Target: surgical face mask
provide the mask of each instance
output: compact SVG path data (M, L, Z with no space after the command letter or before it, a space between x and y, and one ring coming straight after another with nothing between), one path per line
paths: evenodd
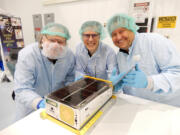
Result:
M64 46L59 44L55 42L56 43L50 42L44 42L42 45L43 49L42 50L42 54L46 57L50 58L51 59L56 59L63 58L66 54L67 50L67 46Z

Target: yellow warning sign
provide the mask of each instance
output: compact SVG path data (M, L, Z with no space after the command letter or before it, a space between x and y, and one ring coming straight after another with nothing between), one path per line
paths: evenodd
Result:
M176 22L177 16L166 16L162 17L159 17L158 22L158 28L175 28L176 24Z

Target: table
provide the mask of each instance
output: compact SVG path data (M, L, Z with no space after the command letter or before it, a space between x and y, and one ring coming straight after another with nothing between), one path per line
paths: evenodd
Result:
M117 95L117 100L115 104L103 115L94 127L90 130L89 134L92 135L180 135L180 127L179 129L180 121L180 108L175 107L159 103L154 102L124 94ZM0 131L0 135L30 135L34 134L39 135L37 134L50 135L74 135L71 132L48 120L42 120L40 117L40 112L42 112L42 109L39 109L21 120L4 129Z

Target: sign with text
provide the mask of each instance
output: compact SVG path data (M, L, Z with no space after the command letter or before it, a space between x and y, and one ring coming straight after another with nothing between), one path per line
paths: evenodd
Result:
M1 15L0 16L0 46L2 50L1 49L1 54L0 54L2 58L3 64L4 69L7 74L6 75L11 81L13 80L9 73L7 73L9 70L12 75L13 75L15 67L15 63L17 59L17 53L14 52L17 50L19 50L24 47L24 42L22 29L21 20L19 17L12 17Z
M139 23L144 23L145 22L145 18L148 18L149 14L150 4L150 2L145 2L141 3L134 3L133 6L133 15L136 19L136 22Z
M176 24L177 16L162 16L164 17L159 17L158 22L158 26L156 27L161 28L175 28L176 26Z

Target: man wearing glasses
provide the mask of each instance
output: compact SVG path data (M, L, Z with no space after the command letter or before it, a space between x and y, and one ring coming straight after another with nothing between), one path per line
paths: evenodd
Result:
M110 76L114 67L117 67L116 56L116 55L112 48L100 41L105 38L105 33L103 27L99 22L95 21L88 21L84 23L83 23L80 29L79 33L81 37L82 42L76 46L76 66L75 71L76 69L75 76L75 80L79 80L81 78L85 75L91 76L104 79L109 79Z
M70 37L69 33L67 28L61 24L51 23L44 27L41 32L39 43L35 43L27 46L19 52L18 60L15 73L14 80L15 85L14 90L15 94L16 112L16 120L20 119L37 109L45 107L45 102L43 98L46 95L74 81L74 72L75 58L72 52L68 49L67 45L67 41Z

